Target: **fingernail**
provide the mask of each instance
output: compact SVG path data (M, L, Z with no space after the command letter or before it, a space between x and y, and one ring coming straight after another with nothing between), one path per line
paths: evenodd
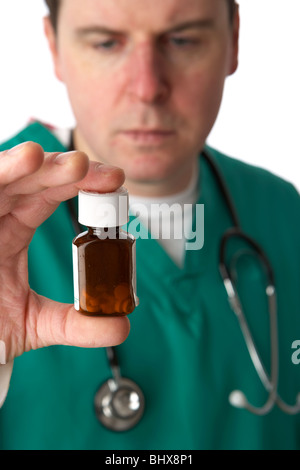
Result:
M24 147L26 143L22 143L12 148L7 151L7 154L12 156L17 155L21 152Z
M105 164L106 165L101 164L97 164L99 165L95 167L96 171L101 171L101 173L109 175L112 174L110 173L117 170L119 171L123 171L118 167L114 166Z
M6 363L6 348L5 344L1 339L0 341L0 363L1 365L5 365Z
M70 151L72 152L68 152L60 154L59 154L55 157L54 162L57 164L62 165L66 163L72 155L76 153L75 151Z

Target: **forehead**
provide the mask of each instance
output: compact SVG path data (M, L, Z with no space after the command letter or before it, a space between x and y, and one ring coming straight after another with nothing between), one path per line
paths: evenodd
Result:
M61 6L60 17L70 22L75 26L83 26L97 23L124 29L124 24L129 28L155 29L160 30L172 26L180 22L202 19L212 19L216 21L228 16L226 0L83 0L63 0Z

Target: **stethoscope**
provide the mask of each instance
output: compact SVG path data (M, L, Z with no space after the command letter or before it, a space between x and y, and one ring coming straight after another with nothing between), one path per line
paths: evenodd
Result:
M278 394L278 381L279 369L278 354L277 307L275 284L271 266L266 256L258 244L241 230L237 213L231 197L220 171L207 150L205 149L201 154L209 164L224 198L234 225L225 231L221 239L219 255L219 269L228 297L229 303L238 320L250 356L257 373L264 387L268 393L268 398L263 406L257 407L249 403L244 393L238 389L229 394L229 401L232 406L239 408L243 408L256 415L266 415L272 410L275 404L285 413L292 415L300 412L300 392L297 396L296 404L292 406L285 403ZM266 291L270 321L271 367L271 374L268 374L259 354L245 316L238 294L234 277L225 259L227 243L234 238L240 238L250 246L263 265L266 275ZM108 362L113 376L105 381L96 393L94 401L95 412L98 419L105 427L113 431L126 431L135 426L142 418L145 407L145 399L142 391L136 383L129 379L121 376L119 363L115 346L106 348ZM75 209L72 203L68 200L68 206L75 232L79 233L83 229L78 222Z
M139 386L131 380L121 376L119 363L115 347L106 348L108 360L113 376L103 383L97 392L94 399L94 404L96 415L99 420L104 426L113 431L125 431L131 429L139 422L143 415L145 406L145 401L143 393Z
M245 395L242 391L238 390L233 391L229 396L229 400L230 404L238 408L243 408L256 415L266 415L272 410L275 404L284 412L291 415L296 414L300 412L300 393L298 393L295 405L288 405L281 398L278 393L279 363L278 357L279 353L277 322L277 309L276 292L273 272L267 257L259 245L249 236L242 231L235 207L224 180L218 168L206 150L202 154L209 164L215 176L217 182L225 200L233 222L233 226L225 231L221 239L219 257L219 269L227 294L230 306L237 318L250 356L257 373L265 389L268 393L268 398L263 406L257 407L249 403ZM268 308L270 320L271 370L270 376L267 374L266 369L259 354L246 319L231 270L225 259L226 248L228 244L229 240L235 238L239 238L245 241L251 248L262 264L266 275L266 292L268 303Z

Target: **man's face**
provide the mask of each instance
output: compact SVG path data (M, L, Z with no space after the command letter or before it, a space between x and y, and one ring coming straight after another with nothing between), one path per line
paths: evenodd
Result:
M48 21L46 29L54 59L56 74L66 85L77 124L75 135L76 141L91 158L124 168L128 186L153 186L163 184L172 192L179 180L190 175L197 155L202 148L216 118L220 106L225 78L236 70L237 62L238 20L232 28L228 18L228 9L226 0L85 0L62 0L56 37Z

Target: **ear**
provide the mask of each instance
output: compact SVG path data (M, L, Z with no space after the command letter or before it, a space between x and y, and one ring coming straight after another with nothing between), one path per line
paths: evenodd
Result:
M58 56L57 41L57 33L55 32L53 27L49 16L45 17L44 17L43 21L44 27L44 31L48 44L51 54L53 62L55 74L58 80L62 81L62 79L60 69Z
M237 70L238 66L239 44L239 36L240 24L239 5L237 4L235 8L235 13L233 21L231 34L232 36L232 45L231 60L230 62L228 75L231 75Z

